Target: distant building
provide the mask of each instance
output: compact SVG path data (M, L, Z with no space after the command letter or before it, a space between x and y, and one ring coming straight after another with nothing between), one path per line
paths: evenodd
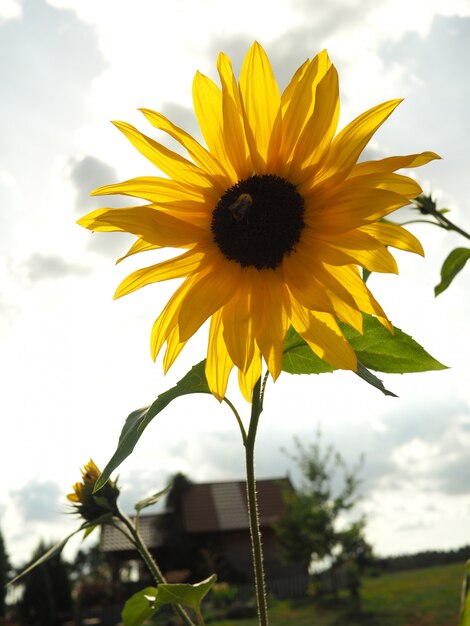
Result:
M245 483L241 481L189 484L182 496L181 519L176 519L171 511L159 514L140 516L139 529L146 544L170 582L179 582L196 580L215 572L220 580L240 583L253 581L252 562ZM282 494L284 489L294 489L287 478L258 480L257 488L267 581L306 574L306 568L301 565L286 564L282 561L280 548L273 526L282 516L284 505ZM122 577L122 571L129 571L128 563L134 563L137 568L130 577L134 579L141 579L144 570L133 547L120 532L110 526L103 526L100 543L101 549L106 553L115 573L115 578ZM169 529L171 535L171 525L177 525L182 533L182 539L172 550L171 543L165 540ZM188 554L181 554L181 545L188 545ZM180 553L177 561L175 555L176 551Z

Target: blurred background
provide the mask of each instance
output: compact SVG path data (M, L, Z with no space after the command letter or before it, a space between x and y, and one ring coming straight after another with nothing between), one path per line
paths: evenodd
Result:
M175 286L164 283L115 302L111 298L122 277L151 259L131 259L116 267L114 262L132 242L123 234L92 234L74 224L79 217L97 206L123 206L123 200L89 198L93 187L155 172L109 122L121 118L157 138L136 108L154 108L199 138L191 101L191 83L196 69L216 79L215 62L219 50L231 56L236 71L254 38L266 48L281 88L304 60L326 47L339 72L342 103L341 126L366 109L386 99L406 98L367 148L368 159L433 150L444 158L411 173L463 229L470 229L470 187L468 141L470 126L470 2L466 0L332 0L326 4L301 0L239 0L234 4L211 0L137 1L103 0L0 0L0 526L11 562L18 566L30 557L39 540L58 540L77 525L69 515L65 497L79 477L79 467L91 458L103 468L115 448L125 417L170 387L204 356L207 338L204 329L193 339L165 378L160 361L153 365L149 352L149 329ZM470 431L469 358L470 272L463 270L449 290L433 298L442 262L453 247L466 245L464 238L424 224L409 227L423 242L427 258L397 253L400 276L372 275L368 284L394 324L409 333L450 370L382 378L400 398L386 397L349 372L307 377L284 376L268 386L257 446L257 471L260 478L287 476L298 480L298 469L280 448L292 449L294 434L308 444L321 427L325 444L333 444L351 466L364 454L359 512L367 516L366 536L378 554L387 555L429 549L457 548L470 542ZM207 395L178 399L150 427L132 455L119 470L126 509L138 499L164 487L169 476L180 470L196 482L244 478L243 450L237 425L229 410ZM232 385L229 395L247 418L250 410ZM395 219L410 219L410 211L404 209Z

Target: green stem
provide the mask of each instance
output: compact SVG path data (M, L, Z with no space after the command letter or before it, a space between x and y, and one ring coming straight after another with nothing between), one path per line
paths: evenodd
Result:
M262 404L265 380L262 388L260 377L254 388L252 399L252 409L248 433L244 442L245 448L247 496L251 541L252 545L254 573L259 622L259 626L268 626L267 602L265 586L265 579L261 538L256 488L256 484L254 462L254 451L257 428L260 415L262 411Z
M246 437L247 437L245 429L241 418L238 412L235 407L228 398L224 397L223 400L230 408L234 414L241 432L243 443L245 446L246 442Z
M444 215L436 211L436 213L432 213L436 219L445 224L448 230L452 230L460 234L466 238L470 240L470 234L455 224Z
M157 583L166 583L166 580L157 564L145 544L127 516L120 512L119 518L126 527L132 537L131 541L139 552L152 575ZM182 619L186 626L194 626L194 624L184 608L178 604L173 605L175 610ZM123 534L127 536L127 532Z

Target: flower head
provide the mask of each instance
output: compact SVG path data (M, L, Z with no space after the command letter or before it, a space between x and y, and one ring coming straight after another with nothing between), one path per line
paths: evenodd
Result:
M247 52L237 84L228 57L220 53L217 65L222 88L198 72L193 83L194 108L207 148L159 113L143 108L142 113L153 126L169 134L187 150L187 159L122 122L114 122L135 147L166 175L136 178L96 190L94 194L121 194L145 199L147 205L94 211L78 222L94 231L127 231L138 238L126 256L166 247L182 249L181 255L133 272L117 289L116 298L153 283L174 278L184 279L156 320L151 335L151 349L154 359L165 343L164 371L169 368L192 335L210 318L206 373L208 384L216 397L223 398L231 370L238 367L240 388L248 400L261 373L263 359L274 379L280 374L285 334L291 324L317 355L337 368L356 370L356 355L338 327L338 319L362 333L362 312L376 316L386 328L393 329L387 317L362 280L358 266L374 272L397 272L397 266L388 246L423 254L419 241L400 226L380 221L384 216L405 205L422 191L413 179L394 172L401 168L421 166L439 156L431 152L356 163L363 149L401 100L391 100L366 111L337 133L339 112L338 75L325 50L303 64L281 94L264 50L256 41Z
M120 491L115 481L108 481L97 494L93 493L95 485L101 474L101 472L92 459L81 469L82 481L78 482L73 485L73 492L67 495L68 500L74 503L75 512L87 521L92 521L96 520L104 515L117 513L117 501Z

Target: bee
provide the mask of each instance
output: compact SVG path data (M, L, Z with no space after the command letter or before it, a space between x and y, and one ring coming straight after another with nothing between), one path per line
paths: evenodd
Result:
M246 218L253 203L253 200L250 194L246 193L242 193L233 203L228 206L228 210L233 218L236 222L240 222Z

